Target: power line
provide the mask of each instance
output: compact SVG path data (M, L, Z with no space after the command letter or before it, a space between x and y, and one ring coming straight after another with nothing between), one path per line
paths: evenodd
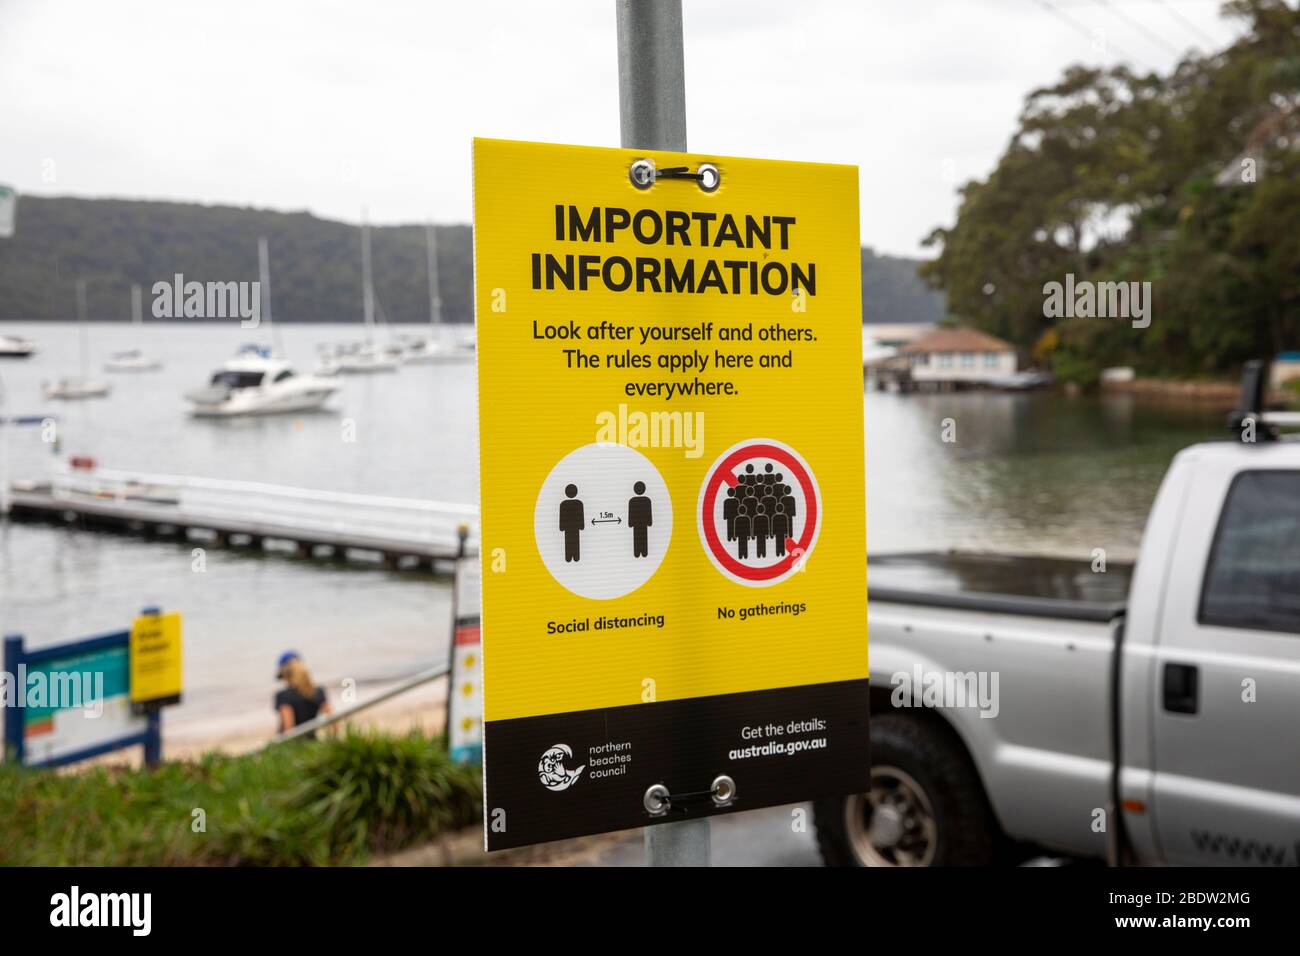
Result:
M1177 19L1189 30L1197 35L1208 47L1210 51L1218 49L1231 42L1231 37L1227 40L1217 39L1198 25L1179 10L1175 4L1184 5L1195 3L1205 4L1222 2L1219 0L1141 0L1146 3L1160 5L1172 16ZM1069 8L1077 8L1109 5L1107 0L1072 0L1072 2L1063 5ZM1140 0L1132 0L1125 8L1129 9L1138 4ZM1138 28L1150 35L1141 25L1134 23Z
M1123 19L1158 45L1177 56L1182 56L1185 51L1178 49L1168 42L1161 36L1148 28L1142 23L1131 16L1121 8L1111 3L1107 0L1098 0L1098 3L1112 11L1115 15Z
M1087 37L1092 43L1098 39L1097 33L1090 29L1086 25L1067 14L1048 0L1030 0L1036 4L1059 18ZM1103 40L1104 44L1125 60L1135 61L1134 57L1107 40Z
M1174 6L1166 0L1156 0L1164 10L1177 19L1209 45L1210 51L1221 44L1198 26Z

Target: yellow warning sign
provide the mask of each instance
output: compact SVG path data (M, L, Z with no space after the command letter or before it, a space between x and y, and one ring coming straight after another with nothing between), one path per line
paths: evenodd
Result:
M130 637L130 700L138 704L163 704L179 702L183 687L182 658L181 616L177 613L141 615L133 621Z
M735 782L753 808L865 783L867 678L864 472L859 229L856 167L476 139L474 155L482 561L482 648L488 807L512 806L508 831L488 836L493 847L644 823L641 793L672 767L687 791L699 791L754 746L795 747L787 771L808 793L735 766ZM530 799L564 791L575 816L530 821ZM605 797L620 809L608 820L593 810Z

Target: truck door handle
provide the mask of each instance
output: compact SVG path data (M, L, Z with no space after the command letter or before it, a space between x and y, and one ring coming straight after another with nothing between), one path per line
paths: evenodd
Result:
M1165 663L1163 677L1163 703L1166 710L1173 713L1196 714L1198 710L1198 668L1194 665L1175 663Z

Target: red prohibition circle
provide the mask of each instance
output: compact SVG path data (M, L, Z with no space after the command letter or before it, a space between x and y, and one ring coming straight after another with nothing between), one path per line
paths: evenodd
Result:
M816 531L819 512L817 497L812 480L800 462L784 448L762 442L738 448L718 464L709 478L702 498L701 523L706 543L713 557L732 574L744 580L757 581L768 581L787 573L793 566L797 558L805 555ZM782 560L768 566L757 568L742 564L728 552L718 537L714 519L717 494L727 475L741 462L755 457L774 459L786 467L803 489L806 513L803 533L795 545L798 555L789 550Z

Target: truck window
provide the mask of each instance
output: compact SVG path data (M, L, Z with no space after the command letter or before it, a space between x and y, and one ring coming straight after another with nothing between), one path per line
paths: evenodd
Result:
M1201 624L1300 633L1300 471L1244 471L1234 479L1223 507L1204 578L1198 619Z

